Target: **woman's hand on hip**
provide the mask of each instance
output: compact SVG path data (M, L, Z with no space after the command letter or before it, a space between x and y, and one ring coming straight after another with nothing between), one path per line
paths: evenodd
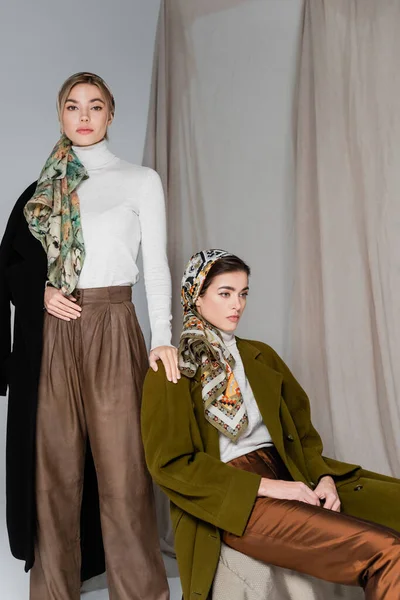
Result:
M45 288L44 299L44 305L47 312L53 316L65 321L74 320L81 316L81 307L76 304L76 299L71 296L64 296L61 291L54 287L48 286Z
M157 360L161 360L165 368L167 379L175 383L180 379L181 375L178 367L178 363L177 348L170 346L159 346L151 350L149 357L150 366L154 371L158 370Z
M338 512L340 512L341 503L340 500L335 483L332 477L328 476L323 476L320 480L314 491L320 499L325 501L323 505L324 508Z
M316 506L320 506L320 500L317 494L302 482L278 480L262 478L258 492L258 497L267 497L285 500L295 500Z

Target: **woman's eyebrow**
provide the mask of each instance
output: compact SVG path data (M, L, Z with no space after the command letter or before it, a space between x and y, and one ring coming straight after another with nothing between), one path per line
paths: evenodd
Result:
M105 104L104 100L100 98L94 98L89 101L89 103L99 102L103 102L101 103ZM76 100L71 98L69 98L65 101L67 102L71 102L75 104L76 104L80 103Z
M225 289L232 291L236 291L234 290L237 289L231 286L220 286L218 289L218 290ZM249 290L249 286L247 286L241 290L242 292L245 291Z

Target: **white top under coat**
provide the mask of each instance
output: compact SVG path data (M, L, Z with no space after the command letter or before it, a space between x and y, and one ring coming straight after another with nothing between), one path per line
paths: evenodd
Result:
M140 244L142 249L145 285L152 336L151 348L171 344L171 281L166 252L166 220L164 195L160 178L154 170L129 163L118 158L109 150L107 141L86 147L72 146L74 150L90 176L76 188L79 195L82 229L86 253L85 260L78 284L79 289L127 285L134 285L139 279L137 260Z
M248 427L244 434L240 436L237 442L233 442L226 436L221 433L219 435L219 444L221 460L226 463L238 457L264 447L273 445L271 436L267 428L264 423L255 398L245 373L243 363L236 342L235 334L221 331L223 341L235 360L234 374L240 388L247 412L248 418Z

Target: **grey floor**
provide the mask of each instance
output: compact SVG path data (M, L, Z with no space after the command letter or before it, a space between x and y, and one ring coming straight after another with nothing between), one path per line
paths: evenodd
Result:
M106 587L106 581L104 576L101 576L85 583L81 597L81 600L109 600L109 596ZM168 577L168 581L170 589L170 600L181 600L182 596L181 587L178 575L178 571L176 561L169 557L164 555L163 557Z
M109 600L109 596L107 590L102 589L94 591L91 592L87 592L81 595L81 600ZM178 578L168 578L171 593L170 600L181 600L181 587Z

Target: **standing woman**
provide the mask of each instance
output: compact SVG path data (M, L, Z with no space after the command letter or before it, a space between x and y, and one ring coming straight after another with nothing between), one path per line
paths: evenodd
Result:
M102 572L106 566L111 600L165 600L168 596L168 586L158 544L151 482L146 469L140 433L140 400L143 380L149 361L131 297L131 288L138 280L137 254L141 243L152 337L150 364L155 371L160 358L171 382L179 378L175 348L171 346L170 314L171 286L166 254L166 228L164 198L160 180L155 171L120 160L108 149L107 130L113 119L115 107L112 93L102 78L90 73L77 73L64 82L57 99L62 136L49 157L38 180L23 193L12 212L0 250L0 392L5 395L9 386L9 403L7 433L7 521L12 552L32 569L30 600L79 600L81 580ZM14 339L11 353L10 302L15 306Z

